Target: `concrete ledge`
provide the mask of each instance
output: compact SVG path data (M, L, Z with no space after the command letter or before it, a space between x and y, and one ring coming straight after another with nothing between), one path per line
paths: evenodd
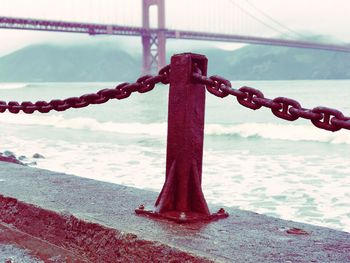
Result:
M99 253L103 262L205 262L204 258L218 262L350 262L350 233L268 217L251 212L225 208L230 214L229 218L207 224L200 223L179 225L163 220L156 221L133 214L135 209L140 204L153 204L157 197L157 193L77 177L13 164L0 162L0 193L4 196L0 197L1 220L4 227L12 227L64 249L78 257L96 262L93 251ZM215 212L219 207L210 207ZM295 228L304 230L292 230Z
M2 222L0 225L0 258L1 262L38 262L90 262L87 258L70 249L66 249L58 246L19 230L12 225L9 225ZM6 251L10 247L10 251Z
M171 247L155 242L138 239L135 234L122 233L114 229L108 228L96 223L87 222L67 214L61 214L47 210L28 204L19 201L13 198L5 197L0 195L0 220L4 223L0 224L0 228L7 231L7 242L11 242L28 249L38 257L46 261L53 257L58 256L66 261L71 261L75 260L97 262L175 262L179 261L184 262L207 262L203 259L199 259ZM9 234L14 238L8 238Z

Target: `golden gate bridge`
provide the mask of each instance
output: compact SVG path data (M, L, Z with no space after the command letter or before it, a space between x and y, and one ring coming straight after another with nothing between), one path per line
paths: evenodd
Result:
M316 49L341 52L350 52L350 46L330 43L324 43L295 39L291 39L264 37L241 34L206 32L199 31L170 29L165 26L165 0L142 0L142 26L130 26L115 24L94 23L61 21L48 19L24 18L18 17L0 16L0 29L11 29L44 31L74 33L79 33L93 35L111 35L134 36L141 36L142 40L143 54L142 70L144 74L151 73L152 69L156 68L160 69L166 65L166 39L183 39L209 41L228 42L267 45L282 46L300 48ZM158 11L157 18L157 27L150 27L150 7L156 6ZM273 28L263 21L255 17L234 2L231 2L239 9L258 22L268 27ZM287 30L292 31L286 27Z

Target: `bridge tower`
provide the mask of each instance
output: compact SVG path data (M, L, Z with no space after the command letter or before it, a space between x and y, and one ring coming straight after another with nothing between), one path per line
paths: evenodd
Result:
M165 5L164 0L142 0L143 4L142 9L142 23L143 31L142 35L143 55L143 69L142 67L143 74L149 74L162 68L166 63L166 48L165 25ZM157 6L157 19L158 23L157 28L157 32L153 33L150 32L150 6Z

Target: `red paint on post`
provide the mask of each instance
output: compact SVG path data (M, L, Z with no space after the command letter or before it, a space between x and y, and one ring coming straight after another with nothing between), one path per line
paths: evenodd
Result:
M139 214L145 214L151 216L167 218L179 222L187 222L209 220L226 217L229 215L221 209L219 213L210 214L208 207L201 188L202 176L202 164L204 132L205 102L205 86L202 84L197 84L191 79L194 72L200 70L202 75L206 76L207 70L207 58L201 55L186 53L184 54L174 55L171 59L169 102L168 109L168 129L167 146L166 169L166 179L162 190L155 204L155 210L145 210L143 206L135 211Z

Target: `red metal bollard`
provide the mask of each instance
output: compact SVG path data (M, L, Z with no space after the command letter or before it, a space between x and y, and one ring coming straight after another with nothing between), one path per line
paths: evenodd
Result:
M162 190L155 204L154 210L146 210L142 205L134 211L139 214L170 219L181 223L208 220L214 220L227 217L228 215L222 208L216 213L210 214L208 207L201 188L203 148L205 107L205 86L201 84L194 84L192 80L192 75L195 69L201 71L204 76L207 72L207 58L202 55L187 53L172 56L170 67L170 84L168 114L167 156L166 161L166 179Z

